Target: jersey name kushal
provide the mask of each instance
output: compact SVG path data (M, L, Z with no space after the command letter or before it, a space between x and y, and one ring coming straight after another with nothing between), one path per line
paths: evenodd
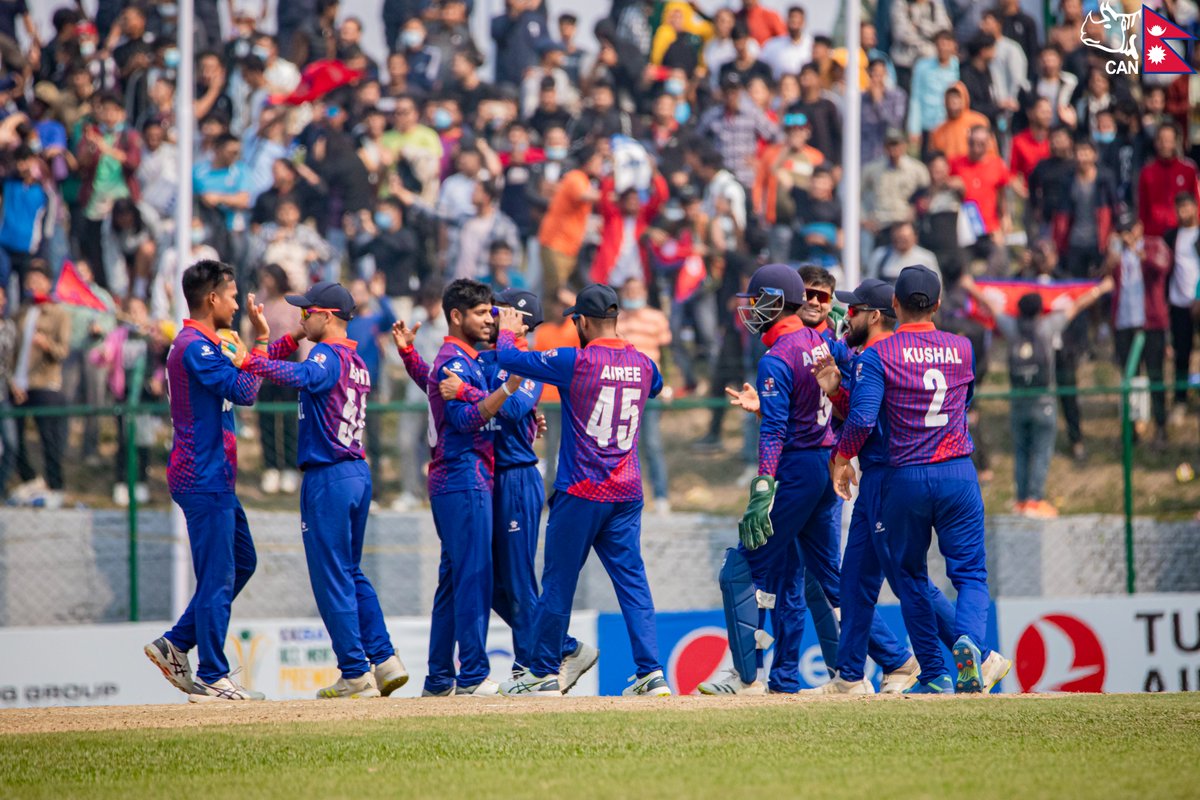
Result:
M930 364L934 363L949 364L963 364L962 358L955 347L903 347L902 356L905 363Z

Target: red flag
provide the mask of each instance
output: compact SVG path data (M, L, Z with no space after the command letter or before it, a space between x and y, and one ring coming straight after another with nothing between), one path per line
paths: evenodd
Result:
M364 73L347 68L342 62L335 60L318 60L304 67L299 85L288 95L273 95L270 99L270 103L296 106L316 100L334 90L359 80Z
M1177 53L1167 44L1167 40L1193 40L1193 36L1148 7L1143 6L1142 17L1142 65L1141 70L1143 74L1192 74L1196 71Z
M1051 284L1043 284L1031 281L1017 280L977 280L976 285L982 293L989 295L1002 295L1004 302L1004 312L1012 316L1018 316L1018 300L1025 294L1036 293L1042 296L1045 313L1050 313L1061 309L1067 304L1090 291L1099 282L1093 281L1064 281ZM994 329L994 321L986 310L978 308L972 300L969 310L971 318L990 329Z
M107 310L105 305L91 290L79 274L71 260L65 260L55 287L54 293L58 301L65 304L85 307L100 311Z

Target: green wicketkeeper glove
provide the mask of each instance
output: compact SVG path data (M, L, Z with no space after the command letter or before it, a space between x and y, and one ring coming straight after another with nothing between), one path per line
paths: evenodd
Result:
M746 550L754 550L764 545L773 533L773 529L769 515L772 508L776 489L776 481L772 476L760 475L752 480L750 486L750 498L745 512L739 523L739 538Z

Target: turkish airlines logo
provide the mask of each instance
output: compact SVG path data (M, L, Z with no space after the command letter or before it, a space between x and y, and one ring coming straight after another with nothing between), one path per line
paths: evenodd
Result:
M1106 669L1103 645L1091 627L1076 617L1064 614L1047 614L1031 623L1018 639L1015 654L1015 670L1020 692L1103 692Z
M689 631L673 648L668 661L668 679L678 695L689 695L695 692L699 684L714 678L721 668L728 665L728 641L726 632L723 628L708 626Z

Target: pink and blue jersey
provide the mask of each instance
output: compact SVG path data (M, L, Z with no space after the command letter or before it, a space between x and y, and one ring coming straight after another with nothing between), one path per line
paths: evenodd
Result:
M973 351L969 340L964 337L937 330L932 323L912 323L899 326L894 335L865 350L854 363L854 389L850 401L850 412L842 431L838 452L848 459L858 454L882 417L889 464L894 467L936 463L970 455L974 449L968 429L967 412L974 386Z
M495 469L500 470L516 467L537 465L538 459L533 447L537 432L536 408L542 392L542 384L527 379L504 403L496 418L499 428L494 439ZM492 350L479 353L479 359L488 378L488 390L495 391L510 378L508 371L498 366L496 351Z
M237 441L233 405L252 406L262 380L240 370L221 352L221 342L213 331L191 320L185 320L183 327L173 343L167 359L167 385L174 435L167 471L168 488L172 494L203 492L234 492L237 468Z
M304 362L296 363L284 360L296 350L296 342L288 335L274 344L268 358L252 352L242 367L247 372L299 390L299 421L297 443L297 462L301 470L364 458L363 435L365 428L367 401L371 388L369 371L356 350L357 344L349 339L331 339L315 345Z
M784 451L801 450L832 446L834 438L830 425L832 406L810 370L817 359L830 355L829 344L813 329L805 327L798 317L791 316L775 324L762 338L769 348L758 364L756 387L760 402L759 474L775 476Z
M888 461L887 453L885 420L881 417L877 422L876 426L859 451L858 456L860 468L863 472L874 467L886 466ZM842 391L832 399L835 409L845 418L849 416L850 398L854 393L855 375L854 365L862 354L858 353L853 355L848 365L842 369ZM888 332L868 340L864 346L863 351L892 336L892 332Z
M496 363L502 369L561 389L563 427L555 489L594 502L617 503L643 500L643 490L637 448L639 426L646 402L662 390L662 377L652 360L621 339L596 339L583 348L562 348L528 354L518 349L512 332L500 332Z
M470 491L492 492L494 470L494 436L499 424L494 420L484 420L477 407L478 402L488 395L488 379L473 347L453 337L447 336L431 367L421 381L424 364L413 347L399 352L409 373L426 392L430 410L429 437L431 452L428 481L430 497L453 492ZM457 375L465 383L458 399L446 401L440 396L439 383L447 369Z

